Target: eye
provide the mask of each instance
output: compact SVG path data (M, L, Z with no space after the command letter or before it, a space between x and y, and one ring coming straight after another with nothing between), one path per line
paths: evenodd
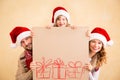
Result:
M98 44L102 44L101 40L100 42L99 40Z
M21 44L25 43L23 42L25 41L21 41Z

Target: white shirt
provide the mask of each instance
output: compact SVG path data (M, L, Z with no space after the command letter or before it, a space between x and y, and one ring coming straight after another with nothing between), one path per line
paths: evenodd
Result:
M98 80L100 69L96 70L98 71L92 70L94 71L89 72L89 80Z

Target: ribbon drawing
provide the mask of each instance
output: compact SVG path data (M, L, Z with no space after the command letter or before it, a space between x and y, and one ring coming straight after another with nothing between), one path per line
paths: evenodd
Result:
M38 67L36 69L36 74L39 74L37 73L44 75L40 78L50 78L50 70L49 72L49 76L45 76L44 73L46 68L47 70L48 66L52 65L52 59L47 60L46 61L44 57L42 57L42 61L40 62L36 62L36 64ZM37 79L39 76L40 75L36 75Z

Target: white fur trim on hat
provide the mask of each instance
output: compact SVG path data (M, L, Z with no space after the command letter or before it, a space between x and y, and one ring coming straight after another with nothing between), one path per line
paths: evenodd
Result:
M113 40L111 40L107 42L108 47L109 46L112 46L114 44Z
M21 40L29 36L31 36L31 31L27 31L20 33L17 38L17 42L19 46L21 41Z
M10 46L12 48L16 48L16 46L17 48L16 43L11 43Z
M97 39L103 42L104 46L108 45L107 44L107 40L106 39L103 35L97 33L94 33L90 34L90 40Z
M59 15L62 15L66 17L68 21L69 24L70 22L70 15L68 14L69 13L63 10L59 10L55 12L54 17L54 23L56 19Z

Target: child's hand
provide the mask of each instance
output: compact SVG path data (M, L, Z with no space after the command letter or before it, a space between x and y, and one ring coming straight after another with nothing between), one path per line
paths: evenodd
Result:
M91 34L89 29L86 33L86 36L89 37L90 37L90 33Z
M51 29L52 26L53 28L53 24L50 24L45 27L47 29Z
M45 28L47 29L51 29L51 26L46 26Z
M71 25L70 28L72 29L76 29L78 28L74 25Z

